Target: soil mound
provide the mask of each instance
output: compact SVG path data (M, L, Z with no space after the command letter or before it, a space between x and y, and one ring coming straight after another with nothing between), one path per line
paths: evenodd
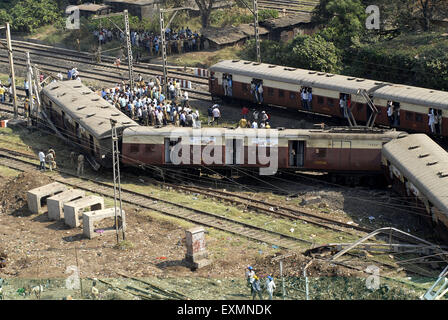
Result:
M27 191L54 182L49 177L37 171L25 171L18 176L8 181L4 186L0 193L0 212L4 214L20 215L25 216L30 214L27 204L27 196L26 198Z

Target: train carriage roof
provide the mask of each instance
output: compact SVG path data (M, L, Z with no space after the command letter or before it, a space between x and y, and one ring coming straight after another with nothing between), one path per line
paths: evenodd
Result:
M194 136L195 132L204 136L209 136L244 137L256 137L261 138L264 136L274 138L276 133L279 139L292 139L305 140L318 138L325 139L349 139L366 140L382 138L386 141L400 137L408 134L404 132L392 130L382 130L378 129L367 132L346 127L325 129L287 129L281 130L275 129L231 128L210 128L194 129L190 127L175 127L171 126L159 128L140 126L126 129L123 133L123 137L142 136L164 136L165 138L187 136Z
M391 141L385 144L382 151L384 157L392 164L435 206L448 215L448 153L429 137L424 134L412 134L400 139Z
M117 130L133 126L138 126L138 124L132 120L119 110L94 92L89 88L77 80L70 80L68 81L58 81L51 83L43 88L43 93L59 106L64 112L77 122L86 130L98 139L103 139L111 136L111 126L110 119L117 120L116 124Z
M276 81L337 91L342 93L357 94L358 89L364 89L377 98L399 102L403 102L442 109L448 109L448 92L423 88L401 85L366 79L314 71L253 62L242 60L224 60L210 67L209 71L243 75L251 78Z

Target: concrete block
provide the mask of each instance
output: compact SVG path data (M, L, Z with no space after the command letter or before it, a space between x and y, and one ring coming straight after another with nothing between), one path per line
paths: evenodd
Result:
M123 209L120 213L120 208L106 208L108 209L84 212L82 217L83 221L83 235L88 238L91 239L98 236L116 232L115 225L115 211L118 218L118 227L124 231L126 231L126 225L125 212ZM105 219L111 219L112 224L111 227L101 228L102 232L95 232L95 223Z
M73 228L80 226L80 217L84 211L91 211L104 209L104 201L102 197L90 195L86 197L66 203L64 205L64 220L67 225Z
M48 217L52 220L59 220L64 218L63 208L65 203L69 202L85 197L85 191L77 189L70 189L51 197L47 199Z
M41 213L45 211L46 202L47 198L66 191L69 187L57 182L55 182L50 184L39 187L28 191L27 196L28 207L31 212L36 214Z
M211 263L208 259L208 253L206 248L205 239L205 231L203 227L197 227L186 230L186 240L187 252L184 261L191 269L198 269L203 267Z

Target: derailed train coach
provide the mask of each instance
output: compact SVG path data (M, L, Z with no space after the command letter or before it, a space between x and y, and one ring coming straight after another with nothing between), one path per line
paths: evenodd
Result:
M365 92L373 102L379 111L376 120L377 124L396 127L398 129L408 130L448 137L448 92L347 76L309 70L272 65L241 60L224 60L210 67L209 90L212 96L223 97L230 95L234 99L255 102L254 95L251 89L251 84L263 84L262 104L285 107L289 109L318 113L340 118L346 117L339 103L341 98L345 99L350 110L357 122L366 122L373 112L360 92ZM302 89L311 93L311 100L306 102L302 101L301 93ZM232 88L226 92L224 84L227 78L232 78ZM387 112L389 100L393 106L394 114L389 117ZM430 113L434 115L435 123L430 127L429 122Z
M412 134L390 142L384 145L382 152L382 165L389 180L395 190L406 197L409 210L427 216L430 221L441 231L439 234L446 238L446 229L448 229L448 153L428 136L424 134Z
M61 134L68 140L84 151L89 156L103 167L107 168L112 167L112 158L111 153L112 149L111 134L111 119L116 121L117 134L120 138L125 128L137 126L139 125L132 120L89 88L77 80L71 80L69 81L59 81L53 82L44 87L41 93L42 101L42 109Z
M366 132L348 128L318 129L313 130L297 129L241 129L210 128L200 129L167 127L163 128L133 127L123 130L122 156L123 164L133 166L152 165L160 167L197 168L204 166L217 169L229 169L248 168L260 170L260 174L267 175L274 174L280 170L310 170L354 174L358 173L381 174L381 149L384 143L407 134L392 130L370 130Z

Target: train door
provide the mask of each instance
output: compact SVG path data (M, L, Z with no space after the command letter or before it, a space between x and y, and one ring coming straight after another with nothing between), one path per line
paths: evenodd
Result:
M244 146L243 139L227 139L226 142L225 150L226 154L226 158L225 159L226 165L235 165L244 164Z
M289 166L290 167L303 167L304 163L304 159L305 141L301 141L293 140L288 142Z
M89 150L92 155L94 155L94 143L93 136L89 134Z
M75 127L76 141L79 146L81 142L80 139L81 135L79 123L75 122Z
M340 97L339 104L341 117L345 118L349 118L349 115L351 111L351 103L352 103L351 99L351 95L349 94L344 93L340 93Z
M164 141L165 159L165 164L172 164L171 152L176 145L181 142L181 138L165 138Z

